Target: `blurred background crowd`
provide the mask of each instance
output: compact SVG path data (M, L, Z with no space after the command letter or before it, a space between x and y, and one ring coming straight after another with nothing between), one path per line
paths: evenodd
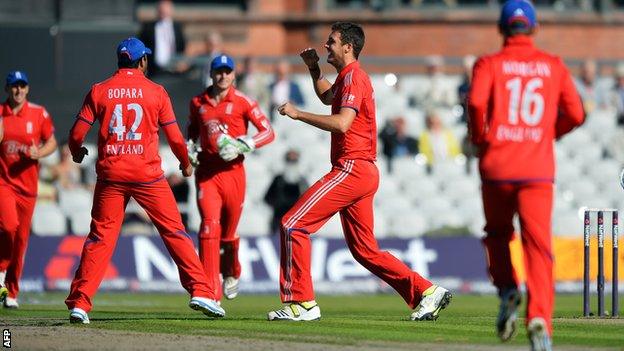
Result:
M275 142L247 157L245 162L248 181L245 207L239 228L240 236L272 235L276 231L278 219L308 186L329 170L329 134L279 116L274 108L288 100L312 112L328 111L316 98L311 82L297 56L297 51L311 45L321 52L330 23L345 16L363 23L369 37L363 52L363 65L370 71L376 100L379 141L378 163L382 176L375 202L375 226L378 237L411 237L423 235L482 235L483 219L476 154L467 139L465 101L475 57L497 49L499 44L495 24L498 7L497 1L450 0L436 1L392 0L306 0L168 1L42 1L0 2L1 38L15 44L22 54L3 52L0 64L4 69L24 69L31 78L31 101L47 106L55 122L57 140L64 141L88 86L110 74L114 44L123 36L136 35L154 50L149 74L150 78L166 87L172 98L181 127L185 129L190 98L210 83L207 66L212 58L224 52L236 58L237 88L257 101L272 122L278 136ZM577 30L593 31L595 46L600 46L611 27L604 23L622 21L619 1L536 1L544 33L543 45L563 56L572 72L589 118L581 128L557 143L557 181L553 228L558 235L581 235L580 207L624 207L624 202L618 194L617 176L624 162L624 63L617 58L618 43L609 51L584 50L564 42L560 48L549 36L574 36ZM86 235L89 230L91 197L95 179L94 164L95 144L88 144L90 157L80 165L73 163L66 144L53 156L43 160L38 200L33 222L33 233L40 235ZM193 178L182 178L176 160L165 144L161 146L162 165L190 231L195 232L199 225ZM137 205L130 202L122 235L157 234L146 216ZM320 231L321 235L341 236L340 222L336 216ZM472 24L476 36L485 33L488 43L469 44L473 35L462 31ZM329 66L322 66L330 80L336 76ZM393 33L384 47L381 36ZM378 27L389 32L381 33L371 30ZM50 52L49 58L37 51ZM559 21L568 27L557 28ZM39 64L31 63L34 54Z

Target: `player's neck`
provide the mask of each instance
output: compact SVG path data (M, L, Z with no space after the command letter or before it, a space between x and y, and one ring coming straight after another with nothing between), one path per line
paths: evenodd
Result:
M353 57L345 57L345 59L343 62L337 63L337 65L335 67L337 71L337 73L339 73L346 67L350 64L358 60Z
M21 110L26 102L26 100L24 100L20 103L17 102L11 99L9 99L8 102L11 109L12 109L13 115L17 115Z
M221 101L226 97L229 90L229 86L227 89L222 89L215 85L212 85L210 89L208 91L209 96L217 103Z

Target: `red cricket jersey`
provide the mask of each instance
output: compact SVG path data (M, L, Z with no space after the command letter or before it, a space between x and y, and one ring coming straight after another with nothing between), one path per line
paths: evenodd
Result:
M4 136L0 145L0 185L7 185L19 193L31 196L37 196L39 163L29 158L29 148L34 144L38 146L53 135L54 127L51 118L45 108L30 102L26 101L16 116L13 112L7 100L0 107L0 117L3 121L4 131Z
M159 126L177 123L167 91L163 87L147 79L139 69L120 69L109 79L93 85L86 97L77 118L92 125L97 120L100 124L98 135L98 160L96 166L96 172L99 180L127 182L150 182L163 177L159 152Z
M523 35L506 38L503 49L497 53L481 57L475 64L468 100L469 117L469 125L472 141L480 147L480 172L483 180L498 181L554 181L554 140L583 123L584 113L581 101L569 73L562 60L558 57L539 50L535 47L531 38Z
M360 159L372 161L376 160L377 136L373 90L369 77L360 67L359 61L355 61L343 68L332 86L333 97L332 106L332 114L338 114L343 107L351 108L356 111L356 116L349 130L345 133L331 133L331 161L334 165L344 159Z
M249 122L253 124L258 131L253 137L257 149L275 140L275 134L267 118L258 106L257 102L251 99L233 87L229 89L225 97L218 104L207 95L210 87L202 93L192 98L190 105L190 110L188 132L188 137L195 140L199 138L202 149L198 158L200 162L197 172L198 176L207 175L228 168L233 167L243 162L245 156L241 155L236 159L227 163L219 156L216 144L216 139L221 133L225 133L235 138L247 135Z

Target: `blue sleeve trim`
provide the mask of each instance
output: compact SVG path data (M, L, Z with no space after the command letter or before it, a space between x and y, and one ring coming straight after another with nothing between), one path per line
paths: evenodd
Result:
M174 119L174 120L162 123L159 125L162 127L172 124L177 123L177 120Z
M93 125L94 122L92 122L81 116L77 116L79 117L77 119L82 121L90 125Z

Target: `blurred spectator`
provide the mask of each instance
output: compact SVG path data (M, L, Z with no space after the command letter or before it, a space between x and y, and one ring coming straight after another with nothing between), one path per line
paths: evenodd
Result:
M59 190L73 189L82 186L82 179L81 170L78 164L73 161L69 147L67 143L62 143L61 149L60 162L50 168L52 179L54 179Z
M463 124L467 123L468 117L467 102L467 98L470 87L470 83L472 79L472 73L474 64L476 60L476 57L472 55L468 55L463 58L463 67L464 71L463 76L463 80L458 89L458 95L462 110L462 114L460 120ZM474 160L477 154L477 150L474 144L470 141L470 137L468 134L462 139L461 148L466 156L466 174L470 173L471 169L471 164Z
M210 65L213 59L223 54L223 39L220 33L216 31L211 31L206 37L205 46L206 44L206 51L203 57L202 62L204 62L201 77L204 88L210 86L212 82L210 71L211 70Z
M466 99L469 91L472 74L473 67L476 60L476 57L472 55L468 55L463 58L463 77L462 82L459 86L457 91L459 99L459 102L462 108L462 115L460 119L462 123L467 123L467 103Z
M285 164L284 171L280 174L276 175L272 181L264 197L264 201L273 208L273 216L271 222L270 229L272 234L278 233L281 219L284 215L294 204L309 186L306 180L303 176L299 164L299 152L293 149L289 149L285 155Z
M618 120L618 127L614 133L610 140L605 147L607 154L618 162L620 166L624 166L624 127L622 124L622 120Z
M39 164L39 175L37 197L37 203L58 203L58 187L54 186L55 178L54 169L60 161L60 153L58 148L54 152L47 157L42 159Z
M589 115L597 108L605 108L605 98L604 93L596 83L597 66L595 61L590 59L584 62L581 68L580 77L575 80L577 90L583 102L585 112Z
M253 99L255 99L264 111L268 107L269 93L267 88L268 84L266 77L257 71L257 59L252 56L247 56L243 62L242 70L236 74L236 84L238 89Z
M418 154L418 140L415 138L407 134L407 127L405 118L401 117L397 117L388 121L383 128L379 135L379 137L383 145L383 153L387 159L388 172L392 174L392 162L395 157L412 156Z
M38 181L37 204L50 203L56 203L58 199L58 194L57 190L52 183L45 179L40 178Z
M277 107L289 101L294 104L299 106L304 105L305 102L300 89L297 83L290 79L290 65L288 61L284 60L280 60L276 65L275 70L275 80L269 87L271 94L270 117L273 122Z
M173 20L174 6L172 1L168 0L160 0L157 5L158 17L158 21L144 24L139 34L139 38L147 47L153 49L154 55L148 55L148 75L153 76L166 72L178 72L184 70L185 66L184 64L174 67L171 66L175 55L182 55L185 50L186 44L181 25Z
M442 161L452 159L462 153L461 152L459 142L451 130L447 129L440 118L437 111L431 109L426 116L426 130L422 132L419 138L419 151L426 157L428 166L429 166Z
M617 110L617 127L613 135L605 147L608 155L613 158L622 166L624 166L624 62L619 64L616 69L615 85L610 97L612 106Z
M617 117L618 125L622 126L624 123L624 62L622 62L617 65L615 73L615 83L613 87L610 92L608 101L609 107L616 111Z
M429 109L439 107L451 107L455 102L455 87L450 84L448 78L444 72L444 59L440 56L430 56L427 60L427 71L426 78L422 85L420 90L416 93L415 100L415 104L419 105L425 109Z

